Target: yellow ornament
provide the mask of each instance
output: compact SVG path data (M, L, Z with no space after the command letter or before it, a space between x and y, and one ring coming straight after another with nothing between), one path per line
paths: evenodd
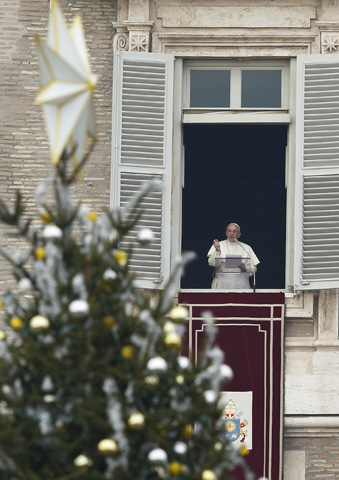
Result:
M51 223L52 219L52 217L50 213L46 210L41 214L40 219L43 223L47 224Z
M165 336L163 341L166 346L171 349L180 348L181 344L181 339L180 335L175 332L171 332Z
M49 320L44 316L42 315L36 315L30 320L29 325L32 330L36 332L43 331L49 328L50 324Z
M98 443L97 447L100 452L107 455L116 453L118 450L118 445L114 440L110 439L103 439Z
M169 463L168 468L169 472L174 475L178 475L185 469L183 464L182 464L179 462L174 461L174 462Z
M115 253L115 257L119 264L119 265L124 266L126 265L127 261L127 255L123 250L119 250Z
M124 359L130 359L132 358L134 354L134 350L133 346L128 345L123 347L122 347L120 351L121 354Z
M129 417L128 421L128 425L131 429L138 430L142 429L144 427L145 423L145 419L144 415L140 412L135 412Z
M103 322L105 326L110 328L114 326L115 326L116 322L115 318L112 316L106 316L103 318Z
M212 470L204 470L202 473L201 479L204 480L217 480L217 478L215 474Z
M144 381L147 386L151 387L155 386L159 384L159 377L156 375L149 375L147 376L146 376Z
M176 383L180 384L184 384L185 380L184 376L180 374L176 376L175 379Z
M194 432L193 427L189 424L185 426L182 431L182 435L184 438L188 438L192 436Z
M93 222L96 222L98 217L97 213L94 211L90 211L87 216L88 219Z
M169 312L169 316L170 318L173 322L177 322L179 323L184 321L188 319L188 311L186 307L180 306L176 306Z
M0 300L0 309L4 308L3 307L3 301Z
M35 250L35 256L37 260L41 260L45 259L46 254L45 253L45 249L42 247L37 247Z
M249 450L245 445L242 445L239 449L239 454L243 456L244 456L248 455L250 451Z
M13 329L18 330L23 327L23 322L21 318L17 316L13 316L10 320L10 325L11 325Z
M4 331L0 330L0 340L5 340L6 338L6 333Z

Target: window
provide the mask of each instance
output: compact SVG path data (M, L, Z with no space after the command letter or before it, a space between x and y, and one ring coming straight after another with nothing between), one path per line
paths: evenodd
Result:
M202 70L198 69L190 69L190 106L193 107L226 108L230 107L230 70L214 69L206 69Z
M259 126L264 140L257 150L259 160L252 162L255 172L269 173L262 166L261 145L266 145L265 134L275 149L277 144L269 130L260 128L265 125L273 126L272 133L277 134L282 141L287 137L286 160L286 183L288 188L286 214L286 231L281 233L286 239L286 286L294 286L294 290L329 288L339 288L339 136L339 60L336 55L310 55L299 58L296 72L294 59L284 62L276 61L219 63L185 61L176 59L171 55L133 52L116 52L114 63L111 207L123 207L144 182L154 177L165 186L162 194L150 195L146 198L143 226L150 226L156 230L156 244L149 249L144 249L135 242L137 232L132 233L128 244L136 244L136 254L132 261L132 266L143 288L161 288L167 279L181 247L180 242L182 231L182 188L184 184L184 151L182 139L183 124L209 124L212 136L217 133L213 126L218 123L234 127L240 124L240 141L246 143L250 137L258 145L259 134L251 130L245 131L244 126L251 124ZM223 188L228 185L228 175L221 177L207 144L204 169L213 171ZM275 252L276 245L270 239L269 219L259 230L262 246ZM196 208L191 212L199 229L195 239L199 239L204 232L200 219L209 217ZM276 168L277 153L267 155L266 168ZM241 188L252 192L253 182L252 178L248 183L242 181ZM220 151L222 155L232 155L229 142ZM250 200L248 210L254 213L258 203ZM279 153L282 165L286 145L282 145ZM218 191L215 187L213 205L217 205ZM249 151L247 162L253 160L253 150ZM212 141L217 141L224 136L224 130ZM276 189L270 178L266 186ZM193 135L200 136L201 132L191 129ZM232 130L228 128L227 134L232 138ZM244 163L251 170L252 164ZM266 202L272 197L266 194ZM200 197L205 195L200 188ZM269 93L265 98L262 91Z
M186 108L233 109L276 109L287 108L286 88L287 84L286 68L282 66L272 67L266 67L262 66L254 67L248 65L240 66L229 65L224 67L206 66L204 68L187 64L186 98L188 99Z
M281 70L249 70L241 70L241 108L281 108L281 80L282 74Z

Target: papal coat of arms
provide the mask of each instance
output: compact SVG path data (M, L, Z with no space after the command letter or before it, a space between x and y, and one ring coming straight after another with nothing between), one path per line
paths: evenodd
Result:
M248 431L247 427L249 423L246 419L240 419L245 413L241 410L237 411L236 405L231 398L229 399L224 407L223 416L219 423L221 429L224 430L228 441L233 442L237 441L239 439L240 443L244 443L248 435Z

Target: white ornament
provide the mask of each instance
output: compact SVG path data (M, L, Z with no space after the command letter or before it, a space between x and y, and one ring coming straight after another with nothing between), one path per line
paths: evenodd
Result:
M167 462L168 457L166 451L160 448L156 448L149 453L148 458L151 462L159 462L163 463Z
M89 306L87 302L83 300L74 300L69 306L69 311L72 315L77 316L86 316L89 312Z
M154 239L154 234L152 230L148 228L144 228L138 232L138 240L141 245L147 245L151 243Z
M223 364L220 368L220 373L224 381L226 381L230 382L233 378L234 374L232 369L229 365Z
M155 357L151 359L150 359L147 364L147 368L152 371L164 372L167 370L168 366L166 360L161 357Z
M18 289L22 291L27 291L31 290L33 286L32 285L31 281L27 278L22 278L18 283Z
M181 369L186 369L190 367L190 362L189 358L183 356L179 356L177 359L177 361Z
M48 394L43 397L44 401L44 402L48 403L52 403L56 401L56 397L54 395Z
M46 239L61 239L63 234L61 229L55 225L49 225L45 227L42 233L43 237Z
M44 378L41 386L41 390L44 392L49 392L53 390L54 389L54 385L52 379L49 375L46 375Z
M183 442L178 441L178 442L175 443L173 448L175 452L176 453L180 455L184 455L187 451L187 445Z
M208 403L212 403L216 401L217 397L217 395L215 391L211 390L208 390L204 392L204 397L206 402Z
M117 276L116 272L115 271L111 269L107 269L104 273L103 276L104 280L115 280Z

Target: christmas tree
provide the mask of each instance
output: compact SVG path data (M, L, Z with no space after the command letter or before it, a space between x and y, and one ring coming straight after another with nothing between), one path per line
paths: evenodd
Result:
M176 278L190 256L183 257L177 264L164 290L154 297L136 288L134 275L128 266L133 247L124 240L143 215L139 200L158 185L149 182L125 209L99 215L73 199L71 189L89 155L83 155L84 136L81 129L90 125L92 107L85 108L78 124L70 126L60 110L68 94L70 106L67 115L76 107L74 90L61 90L54 84L53 102L44 89L40 95L47 119L55 171L54 177L46 179L36 191L36 201L41 213L37 221L25 220L23 202L19 191L12 207L0 201L0 219L27 241L27 249L12 255L2 249L1 253L12 265L18 288L4 293L1 302L4 320L0 334L0 478L8 480L128 480L167 479L214 480L224 478L225 473L244 460L228 443L225 432L217 426L222 413L218 401L218 393L232 376L232 371L224 362L223 352L215 344L216 329L209 314L204 315L208 327L204 346L197 361L193 363L185 349L186 308L173 304ZM79 94L90 104L94 81L91 76ZM55 60L52 44L41 45L41 58L50 55L59 71L63 66ZM152 230L142 228L136 241L143 245L153 241ZM56 113L66 121L58 126L58 137L52 136ZM48 83L50 73L42 68L42 83ZM53 1L52 13L59 15L58 5ZM247 479L254 478L244 464ZM83 158L72 167L69 160ZM57 90L63 102L55 100Z

